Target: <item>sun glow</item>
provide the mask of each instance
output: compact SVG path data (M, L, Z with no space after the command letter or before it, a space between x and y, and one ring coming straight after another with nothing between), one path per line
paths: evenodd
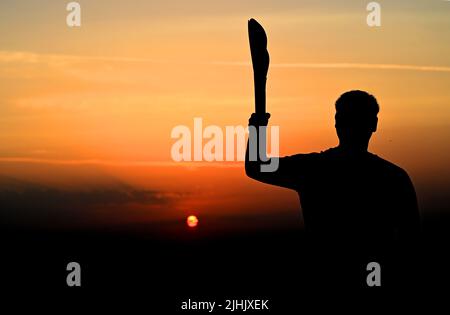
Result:
M191 228L193 228L197 226L199 221L197 217L195 215L192 215L188 216L186 221L188 226Z

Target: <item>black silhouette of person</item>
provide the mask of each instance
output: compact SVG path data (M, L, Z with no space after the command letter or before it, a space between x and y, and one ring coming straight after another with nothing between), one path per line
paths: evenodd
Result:
M409 244L417 239L419 227L419 212L414 187L407 173L401 168L368 151L369 142L372 135L377 130L379 105L375 97L364 91L354 90L342 94L336 102L335 126L339 142L338 146L318 153L300 154L279 158L278 168L272 172L261 172L261 165L271 163L264 158L250 159L248 145L245 166L246 174L251 178L261 182L295 190L299 196L304 218L305 230L309 238L328 244L343 244L356 247L363 245L367 247L389 244L394 241ZM264 44L252 49L252 55L255 79L255 92L256 108L265 108L265 95L259 98L257 94L265 93L265 82L269 61L269 57ZM270 115L264 111L250 115L249 125L254 126L258 143L266 141L260 133L258 127L267 126ZM251 20L249 24L258 22Z

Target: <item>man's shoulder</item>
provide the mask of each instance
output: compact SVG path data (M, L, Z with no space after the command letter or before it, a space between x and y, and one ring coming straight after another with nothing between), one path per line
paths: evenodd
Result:
M294 162L300 161L313 160L319 157L322 153L323 152L317 153L318 152L313 152L311 153L304 153L291 155L283 157L284 160Z
M369 153L370 157L375 164L376 164L377 168L380 168L390 172L392 174L401 177L410 179L408 174L404 169L397 165L375 154L371 153Z
M301 166L302 170L308 170L312 171L318 166L322 165L324 163L328 163L328 150L325 151L306 153L297 154L283 157L280 163L285 166L292 167L293 170Z
M335 148L332 148L319 152L306 153L302 154L297 154L284 157L283 160L288 163L295 163L299 162L306 163L320 163L322 162L327 163L331 160L341 160L342 158L339 151ZM367 157L374 168L378 168L383 172L401 178L409 179L409 175L404 169L397 165L375 154L371 153L367 153Z
M287 156L284 157L285 160L291 162L305 162L309 161L313 162L318 161L326 161L330 158L331 158L335 157L337 152L335 148L330 148L323 151L317 152L303 153Z

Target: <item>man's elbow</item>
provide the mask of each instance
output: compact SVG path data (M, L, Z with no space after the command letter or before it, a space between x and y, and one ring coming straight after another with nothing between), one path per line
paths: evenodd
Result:
M259 163L258 163L247 161L246 161L245 165L245 169L246 175L250 178L257 180L259 172L258 173Z

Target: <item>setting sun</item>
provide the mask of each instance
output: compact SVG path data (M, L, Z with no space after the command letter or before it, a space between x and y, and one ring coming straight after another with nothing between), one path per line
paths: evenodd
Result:
M187 217L187 225L192 228L197 226L198 225L198 221L199 221L197 217L195 215L191 215Z

